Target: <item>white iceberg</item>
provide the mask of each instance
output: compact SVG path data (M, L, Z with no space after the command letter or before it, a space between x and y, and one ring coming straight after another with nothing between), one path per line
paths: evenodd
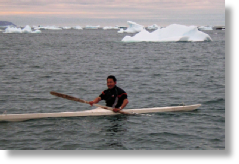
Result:
M121 27L119 31L116 32L120 33L124 33L124 29L122 28Z
M65 26L67 27L62 27L62 29L71 29L71 27Z
M41 33L41 31L40 30L32 31L31 27L28 25L26 25L23 29L15 27L10 27L6 28L4 33Z
M62 28L53 26L48 26L44 28L47 30L62 30Z
M201 30L213 30L213 27L209 26L199 26L198 29Z
M126 30L123 30L123 32L130 33L136 33L141 31L144 30L144 26L143 26L131 21L127 21L127 22L129 26Z
M32 33L32 30L30 26L28 25L27 25L22 29L22 33Z
M77 26L73 27L73 29L82 30L82 27L80 26Z
M62 28L53 26L41 26L37 27L34 27L35 30L62 30Z
M157 24L153 24L153 25L147 27L147 29L152 30L156 30L160 28Z
M86 29L96 29L100 28L99 24L98 26L87 25L85 28Z
M36 31L32 31L32 33L41 33L41 30L34 30Z
M10 27L10 26L6 28L4 32L5 33L22 33L22 32L21 28L14 27Z
M199 29L195 26L189 26L174 24L170 25L165 28L162 28L154 31L151 33L145 30L142 31L134 36L126 36L121 40L124 42L140 42L144 41L149 42L168 42L187 41L212 41L211 37L207 34L197 30Z
M114 27L110 26L107 26L103 27L103 30L109 30L114 29L118 29L120 28L116 26Z

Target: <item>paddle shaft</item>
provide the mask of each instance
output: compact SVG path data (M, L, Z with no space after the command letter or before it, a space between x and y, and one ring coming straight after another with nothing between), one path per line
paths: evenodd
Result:
M65 94L59 93L52 91L49 93L51 94L58 97L64 98L70 100L79 102L89 104L89 102L82 99L81 99L71 96ZM104 106L97 104L93 104L94 106L109 110L113 111L113 108L105 106ZM132 114L127 112L122 111L118 111L118 113L125 114Z

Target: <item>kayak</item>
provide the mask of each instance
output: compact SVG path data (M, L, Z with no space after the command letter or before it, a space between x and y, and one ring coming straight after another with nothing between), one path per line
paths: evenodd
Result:
M99 116L114 115L118 115L122 113L116 113L110 110L105 109L101 108L95 108L97 109L89 110L74 112L69 112L49 113L37 113L17 114L1 114L0 117L0 122L5 121L15 122L20 121L24 121L33 119L48 118L70 117L92 116ZM180 106L160 107L149 108L133 109L129 109L121 110L128 113L131 113L132 115L137 114L149 113L168 112L187 111L192 111L196 109L202 105L200 104L194 104L196 105Z

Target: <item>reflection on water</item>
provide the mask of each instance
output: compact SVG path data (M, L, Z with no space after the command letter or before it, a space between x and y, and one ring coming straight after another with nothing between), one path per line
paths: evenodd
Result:
M105 127L101 129L101 133L104 133L105 137L104 142L105 140L104 146L103 144L102 149L104 149L104 147L111 149L126 149L125 144L124 137L126 132L128 128L127 127L127 121L128 117L124 115L119 115L112 117L108 117L106 118L109 123L108 122L108 126L103 126Z

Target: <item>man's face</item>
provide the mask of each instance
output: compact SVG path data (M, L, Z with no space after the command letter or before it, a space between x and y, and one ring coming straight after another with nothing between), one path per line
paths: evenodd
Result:
M107 85L109 89L115 88L114 87L116 84L117 83L112 80L114 79L109 79L111 78L107 79Z

